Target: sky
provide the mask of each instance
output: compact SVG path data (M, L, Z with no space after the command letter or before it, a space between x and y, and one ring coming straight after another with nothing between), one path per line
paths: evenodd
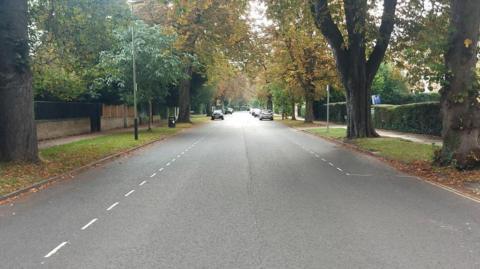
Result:
M251 0L249 4L249 13L248 18L251 22L251 26L253 31L261 31L261 29L267 26L271 25L272 22L267 19L265 12L266 12L266 8L265 4L261 1L257 0Z

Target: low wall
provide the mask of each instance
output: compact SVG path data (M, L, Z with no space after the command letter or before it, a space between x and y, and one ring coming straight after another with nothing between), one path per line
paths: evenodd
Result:
M125 127L124 118L110 117L102 117L101 120L101 130L103 131L115 129L124 128ZM133 117L129 117L126 119L127 123L126 127L132 127L134 124L134 119ZM153 124L157 124L161 122L161 117L158 115L154 115L153 118ZM148 124L148 118L140 118L140 124Z
M108 118L102 117L101 120L101 130L104 131L113 129L124 128L125 126L124 118ZM134 120L134 118L133 117L129 117L126 119L127 127L129 127L133 126Z
M38 140L42 140L62 137L81 134L90 133L91 129L90 120L89 118L74 118L70 119L46 120L36 120L37 136Z

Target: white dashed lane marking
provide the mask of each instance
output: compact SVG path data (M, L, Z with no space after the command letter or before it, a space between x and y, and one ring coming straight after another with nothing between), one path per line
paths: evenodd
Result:
M115 202L115 203L111 205L111 206L107 208L107 211L109 211L113 209L113 208L119 204L119 202Z
M63 247L69 242L67 241L65 241L63 242L56 247L47 254L44 257L44 258L48 258L55 254L55 253Z
M151 178L157 175L155 174L157 173L154 173L149 177Z
M130 191L123 196L127 197L132 194L135 190L132 190Z
M170 166L171 163L169 161L166 165L166 166Z
M142 181L139 185L139 186L143 186L146 182L147 184L147 181Z
M158 171L160 172L164 170L164 168L160 168Z
M81 228L81 230L85 230L86 229L98 220L99 219L95 218L93 219Z

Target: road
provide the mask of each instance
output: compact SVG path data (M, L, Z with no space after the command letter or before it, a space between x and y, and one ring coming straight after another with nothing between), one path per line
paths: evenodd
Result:
M136 152L132 155L90 170L39 192L16 200L14 204L0 206L0 268L300 268L480 268L480 204L395 171L377 160L349 151L329 142L286 127L277 122L259 121L241 112L227 116L225 121L215 121Z

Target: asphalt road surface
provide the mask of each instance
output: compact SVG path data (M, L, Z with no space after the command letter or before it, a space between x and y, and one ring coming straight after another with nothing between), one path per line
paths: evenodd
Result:
M95 168L39 192L16 200L14 204L0 206L0 268L279 268L480 268L480 204L413 178L406 177L376 160L347 150L318 138L290 129L276 122L260 121L247 114L239 112L164 141L100 167Z

